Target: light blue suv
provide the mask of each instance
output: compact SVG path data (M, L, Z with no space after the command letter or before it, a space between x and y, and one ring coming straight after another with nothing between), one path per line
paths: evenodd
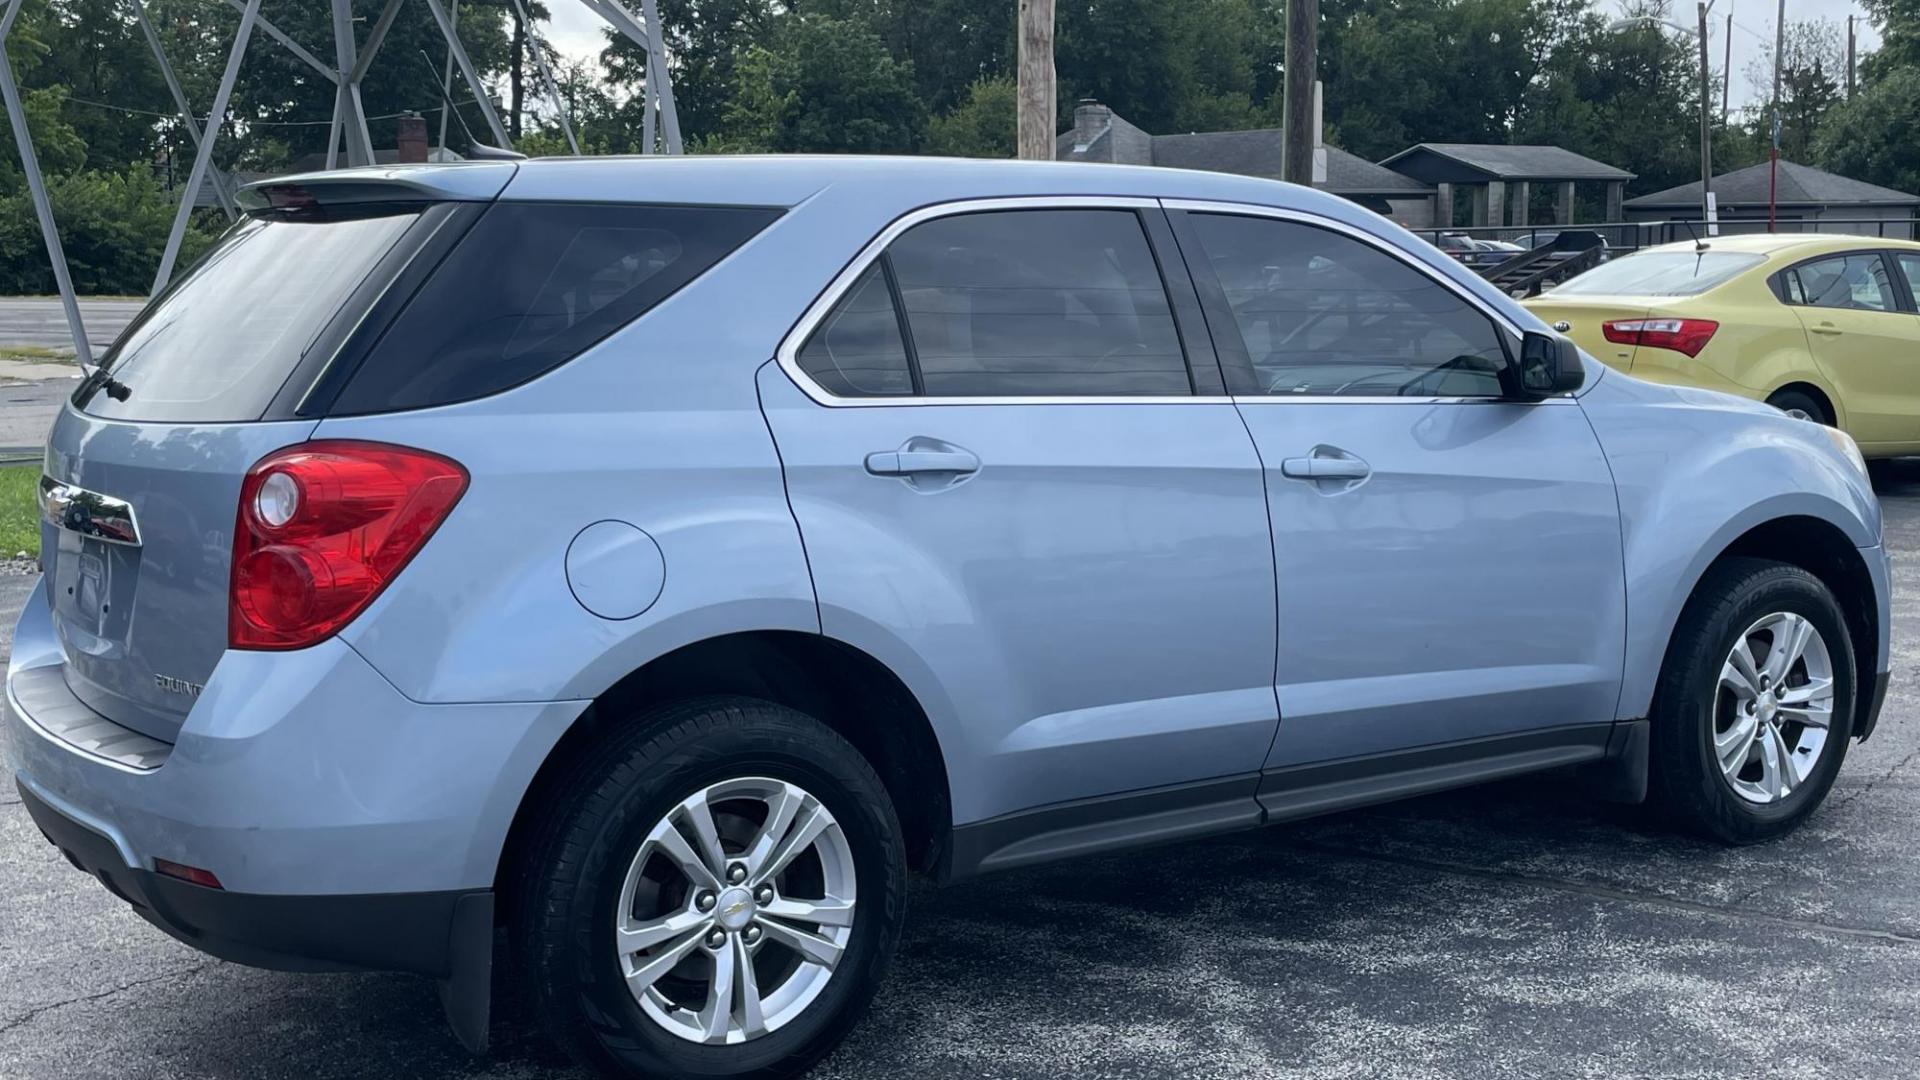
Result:
M282 969L393 969L436 977L458 1037L485 1045L496 926L512 944L513 979L568 1050L608 1075L761 1076L801 1071L835 1045L877 989L900 930L908 870L942 880L1151 842L1168 843L1537 770L1566 769L1603 797L1652 803L1665 821L1737 843L1778 836L1812 813L1877 715L1888 672L1889 590L1879 511L1858 452L1844 434L1711 392L1650 385L1592 363L1479 278L1381 218L1309 189L1202 172L1002 162L717 158L508 162L326 173L253 187L246 219L132 326L55 422L45 460L42 582L21 616L7 678L8 743L26 807L66 855L166 932L218 956Z

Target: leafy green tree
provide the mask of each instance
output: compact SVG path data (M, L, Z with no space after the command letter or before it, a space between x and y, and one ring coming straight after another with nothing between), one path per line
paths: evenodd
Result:
M970 89L967 98L948 112L930 120L924 150L929 154L964 157L1011 158L1015 153L1016 119L1016 84L1010 77L978 80Z
M1920 193L1920 68L1907 67L1890 70L1879 68L1880 73L1857 92L1853 99L1836 106L1826 117L1816 140L1814 158L1822 167L1848 176L1906 192Z
M911 65L894 59L877 36L862 24L820 16L794 16L783 20L770 46L756 46L739 60L740 84L723 117L723 145L731 148L791 152L909 153L918 147L924 122L924 109L914 91Z

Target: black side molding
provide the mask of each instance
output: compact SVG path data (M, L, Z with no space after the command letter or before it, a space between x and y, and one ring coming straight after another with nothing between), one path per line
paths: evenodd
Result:
M1567 766L1587 766L1597 795L1618 801L1639 801L1645 794L1647 737L1646 720L1619 723L1581 724L1436 745L1062 803L956 827L937 871L939 881L953 881L984 873L1096 853L1219 834Z

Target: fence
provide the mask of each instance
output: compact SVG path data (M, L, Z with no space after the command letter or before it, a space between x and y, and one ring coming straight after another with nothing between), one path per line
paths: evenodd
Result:
M1471 264L1498 261L1511 251L1491 253L1491 260L1442 241L1445 236L1516 243L1523 249L1535 247L1562 230L1597 231L1606 239L1610 252L1631 252L1647 247L1698 238L1709 239L1704 224L1694 220L1610 222L1563 225L1550 224L1412 229L1413 233ZM1915 236L1917 222L1910 218L1819 218L1779 218L1773 231L1783 234L1802 233L1853 235L1883 239L1912 240ZM1767 219L1743 216L1720 218L1720 236L1768 232Z

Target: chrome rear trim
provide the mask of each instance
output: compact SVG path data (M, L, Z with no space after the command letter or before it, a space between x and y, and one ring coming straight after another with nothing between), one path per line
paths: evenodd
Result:
M137 547L142 543L133 508L124 500L58 481L44 474L39 483L39 503L43 519L59 528L110 543Z

